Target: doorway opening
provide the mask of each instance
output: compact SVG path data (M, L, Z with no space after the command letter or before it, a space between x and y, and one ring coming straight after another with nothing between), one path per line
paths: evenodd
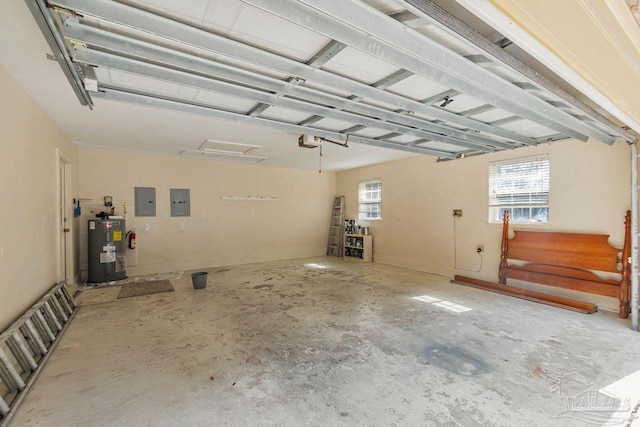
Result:
M68 280L73 273L73 263L72 228L71 191L71 163L58 152L57 175L57 209L58 249L57 260L58 258L57 279L59 281Z

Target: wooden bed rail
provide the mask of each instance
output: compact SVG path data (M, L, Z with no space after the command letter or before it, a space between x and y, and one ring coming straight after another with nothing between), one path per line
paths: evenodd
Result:
M608 242L609 235L536 231L514 230L514 237L509 240L509 212L505 211L503 219L503 226L499 272L499 283L504 284L509 278L618 298L620 302L619 309L619 317L627 318L629 314L630 295L631 215L628 210L625 219L625 236L623 249L612 247ZM617 279L604 279L594 272L616 273ZM509 260L522 261L524 265L509 265Z

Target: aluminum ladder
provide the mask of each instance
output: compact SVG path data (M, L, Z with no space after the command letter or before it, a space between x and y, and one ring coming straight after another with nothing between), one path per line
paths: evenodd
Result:
M56 285L28 310L5 331L0 336L0 427L6 426L30 388L58 341L77 311L77 305L69 293L65 282L61 282Z
M342 251L344 234L344 220L345 200L345 196L337 196L333 202L331 221L328 240L327 255L341 257L344 255Z

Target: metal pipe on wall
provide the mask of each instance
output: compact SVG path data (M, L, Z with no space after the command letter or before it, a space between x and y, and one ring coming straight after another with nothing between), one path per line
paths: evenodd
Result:
M631 187L632 191L631 204L632 217L631 260L632 273L631 276L631 330L638 331L638 271L638 189L638 157L637 142L630 144L631 152Z

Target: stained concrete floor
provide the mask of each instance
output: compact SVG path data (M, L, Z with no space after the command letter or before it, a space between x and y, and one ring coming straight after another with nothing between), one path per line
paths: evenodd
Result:
M158 426L269 425L528 426L571 425L601 424L610 416L625 425L640 397L640 334L631 332L627 323L611 313L579 314L449 283L446 278L378 264L363 264L322 257L211 269L207 289L194 291L188 273L173 282L175 292L116 300L119 287L85 291L79 296L80 309L10 426ZM625 402L617 412L601 412L592 407L565 412L568 397L590 389L605 389Z

